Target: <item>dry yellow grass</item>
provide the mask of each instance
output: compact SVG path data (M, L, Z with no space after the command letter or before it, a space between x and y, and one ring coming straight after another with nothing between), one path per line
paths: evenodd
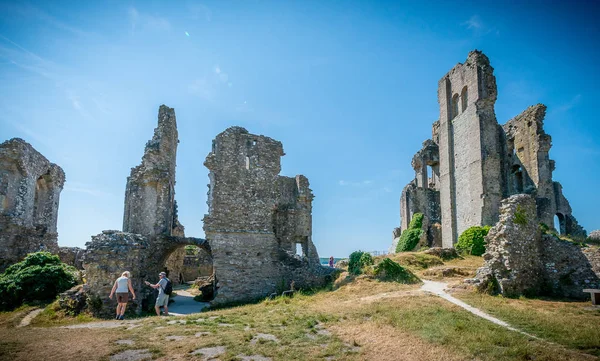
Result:
M422 293L419 285L406 285L359 276L338 279L338 289L309 295L299 294L293 298L280 298L255 304L206 312L182 318L167 318L149 317L116 329L63 329L51 325L82 322L76 319L37 323L48 327L28 327L16 329L16 325L29 309L0 314L0 360L108 360L110 356L126 350L148 349L154 360L185 360L197 358L191 353L201 348L222 346L226 349L218 358L222 360L237 360L239 355L261 355L276 360L528 360L591 360L600 340L590 342L583 333L572 332L575 342L570 343L552 339L563 346L533 339L492 324L440 298ZM588 316L572 303L512 300L499 303L465 291L461 297L486 309L496 307L504 312L517 314L525 321L515 325L541 337L555 332L551 319L573 318L573 322L564 322L566 328L576 327ZM481 258L468 258L447 262L455 267L477 268ZM133 345L119 345L114 342L123 339L133 340ZM528 321L544 331L526 328ZM261 333L277 340L257 339ZM167 340L168 336L178 336L181 340Z

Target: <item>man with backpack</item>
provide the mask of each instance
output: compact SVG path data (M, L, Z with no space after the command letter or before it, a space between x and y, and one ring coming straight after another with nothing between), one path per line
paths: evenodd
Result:
M164 308L164 315L167 316L169 315L168 310L168 305L169 297L172 292L172 284L170 280L166 276L166 272L161 272L159 275L160 281L156 284L152 284L145 280L145 284L155 289L158 289L159 291L155 306L155 310L158 316L160 316L160 307L163 306Z

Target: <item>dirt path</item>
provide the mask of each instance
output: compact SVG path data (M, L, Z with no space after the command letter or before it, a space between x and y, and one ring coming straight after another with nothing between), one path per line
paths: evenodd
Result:
M198 302L193 300L194 296L187 291L189 284L184 286L178 287L174 290L177 295L173 298L174 302L168 306L169 310L169 314L176 316L182 316L201 312L205 308L209 306L209 302Z
M22 319L17 327L23 327L28 326L31 322L37 315L43 311L43 309L39 308L37 309L35 309L30 312Z
M422 291L434 294L472 313L493 323L524 335L528 337L540 340L541 339L511 326L507 323L488 314L476 308L469 305L445 292L448 284L447 283L425 280L423 280L423 285L421 288Z

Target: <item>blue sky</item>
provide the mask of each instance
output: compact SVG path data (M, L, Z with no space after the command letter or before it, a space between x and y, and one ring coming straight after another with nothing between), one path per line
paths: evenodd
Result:
M589 231L599 229L600 127L596 113L600 79L599 8L591 2L522 2L469 2L235 1L160 1L80 1L0 2L0 141L19 136L66 171L67 181L59 203L59 245L82 246L103 229L121 229L125 186L130 169L140 163L146 141L151 138L161 103L175 108L180 136L176 193L180 217L188 236L204 237L201 219L206 212L207 170L202 164L211 147L211 140L228 126L239 125L283 142L282 175L306 174L316 197L313 204L313 239L321 256L347 256L352 250L387 250L393 228L399 225L399 198L402 189L414 176L409 160L431 134L431 123L438 118L437 81L473 49L484 50L495 69L499 94L495 112L501 124L531 105L541 102L549 106L544 128L554 138L551 156L557 163L554 179L560 181L580 223Z

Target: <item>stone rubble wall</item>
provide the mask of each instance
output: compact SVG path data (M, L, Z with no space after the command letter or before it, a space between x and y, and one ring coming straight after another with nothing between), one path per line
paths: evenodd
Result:
M280 176L280 158L284 155L282 143L265 136L250 134L245 128L232 127L217 135L212 150L206 158L205 165L209 170L208 213L204 218L204 229L212 250L214 272L217 283L216 296L212 304L225 304L255 300L266 296L282 287L289 287L289 282L294 281L297 288L312 287L323 284L329 271L322 269L316 248L312 241L312 201L314 197L306 177L299 175L294 178ZM295 255L298 243L302 249L302 256Z
M0 144L0 273L9 265L20 261L29 253L44 250L54 253L58 252L57 235L57 220L60 194L63 188L65 180L65 175L63 170L55 164L51 163L28 143L19 138L14 138Z
M127 180L123 226L123 231L150 236L165 234L170 235L176 226L174 214L176 208L174 195L175 179L176 156L178 141L178 134L174 109L163 105L159 107L158 125L154 132L154 136L146 145L141 165L131 169L131 174Z
M201 239L188 237L158 236L151 238L136 234L109 230L93 237L91 242L86 243L86 250L83 260L83 266L86 272L86 283L85 288L89 301L89 307L95 314L101 317L113 317L116 304L116 299L110 300L108 297L116 279L125 271L129 271L131 275L132 286L136 292L137 300L131 302L130 311L139 314L144 310L149 310L153 308L157 292L144 284L146 280L154 284L159 280L158 274L164 270L164 265L171 254L189 245L193 245L203 248L210 254L210 248L205 240Z
M597 248L583 249L578 245L559 239L554 235L541 234L537 217L536 202L530 195L518 194L504 200L500 210L500 220L489 232L486 238L486 252L483 256L485 263L477 272L476 278L467 282L475 284L480 291L489 291L497 287L497 291L508 297L546 295L584 299L588 296L581 291L585 288L600 288L599 270L600 266L600 253Z
M58 254L60 261L64 263L72 266L79 270L83 270L83 262L82 264L84 253L85 255L85 250L81 248L77 247L59 247Z

